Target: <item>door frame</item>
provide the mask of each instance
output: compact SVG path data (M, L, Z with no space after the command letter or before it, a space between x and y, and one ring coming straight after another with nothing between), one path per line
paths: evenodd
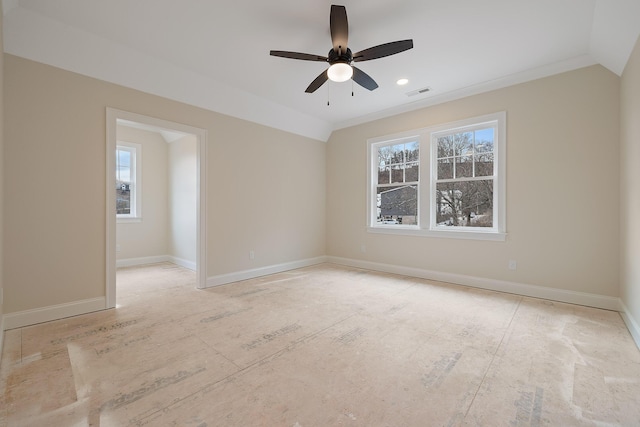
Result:
M206 183L207 158L206 154L207 140L207 130L187 125L107 107L106 112L106 291L105 308L114 308L116 304L116 225L115 202L116 198L115 179L115 157L117 141L117 126L118 120L130 121L168 130L172 130L195 135L197 148L196 153L196 176L197 182L196 199L196 287L200 289L205 288L207 279L206 268Z

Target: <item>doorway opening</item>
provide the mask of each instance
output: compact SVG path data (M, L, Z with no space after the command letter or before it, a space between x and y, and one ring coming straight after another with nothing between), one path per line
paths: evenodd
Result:
M119 110L107 108L107 136L106 271L106 308L115 308L117 291L116 268L168 261L196 272L196 288L206 288L205 178L206 166L206 130L168 121Z

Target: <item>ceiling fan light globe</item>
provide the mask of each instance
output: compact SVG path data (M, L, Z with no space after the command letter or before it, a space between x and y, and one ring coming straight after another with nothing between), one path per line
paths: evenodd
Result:
M327 75L329 79L335 82L343 82L349 80L353 75L353 68L349 64L340 62L331 65L327 71Z

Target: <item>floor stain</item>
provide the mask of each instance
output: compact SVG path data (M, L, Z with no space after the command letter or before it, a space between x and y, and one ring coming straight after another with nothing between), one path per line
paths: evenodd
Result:
M284 327L270 333L266 334L261 337L241 346L244 350L250 350L267 343L270 342L279 337L298 330L302 327L296 323Z
M448 356L444 356L434 364L430 372L424 375L422 379L423 385L428 388L439 386L453 369L463 354L458 352Z

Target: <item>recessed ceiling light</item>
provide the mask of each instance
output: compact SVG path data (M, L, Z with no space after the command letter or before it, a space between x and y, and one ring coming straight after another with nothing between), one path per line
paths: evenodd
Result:
M408 79L404 78L400 78L402 79L397 80L396 84L402 86L407 84L408 83Z

